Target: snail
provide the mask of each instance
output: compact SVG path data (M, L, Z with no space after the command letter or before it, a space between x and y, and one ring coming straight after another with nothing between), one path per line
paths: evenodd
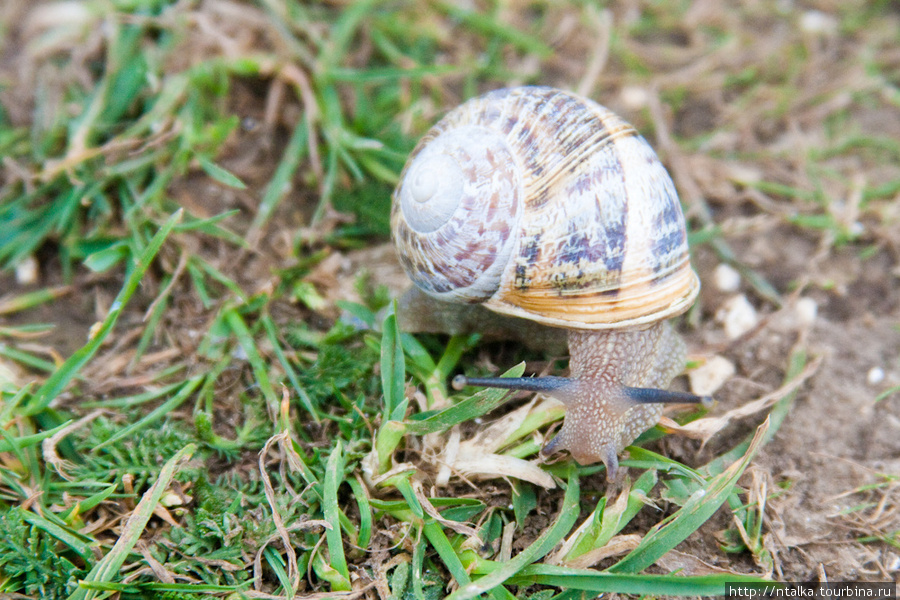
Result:
M699 279L691 267L684 218L673 182L648 143L626 122L600 104L574 94L547 87L520 87L494 91L468 101L450 112L424 136L410 155L393 196L390 226L401 264L416 287L439 306L447 302L481 306L501 316L525 319L568 332L570 377L478 378L455 377L454 388L470 385L542 392L563 402L566 414L560 432L540 451L543 457L566 449L580 465L604 462L609 480L616 479L619 453L639 435L659 421L665 403L709 403L712 399L664 389L685 366L686 346L667 320L688 310L699 292Z

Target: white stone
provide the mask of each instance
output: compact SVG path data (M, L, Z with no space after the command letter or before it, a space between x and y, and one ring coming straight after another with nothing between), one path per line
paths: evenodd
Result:
M797 319L800 324L806 326L810 326L815 322L817 315L817 310L818 306L816 301L812 298L808 297L804 297L799 299L796 303L794 310Z
M737 339L754 328L757 324L759 320L755 309L748 300L745 295L741 294L732 297L722 305L721 309L717 313L717 320L722 323L727 337L732 340Z
M15 266L15 275L17 283L21 285L27 285L36 283L38 279L39 269L38 262L32 254L26 257Z
M867 376L867 383L872 386L877 385L883 382L885 378L885 373L883 369L879 367L873 367L868 371Z
M718 265L714 271L713 280L716 287L719 291L732 293L737 291L740 287L741 277L738 271L727 264L723 263Z
M620 90L620 97L622 104L626 106L629 110L635 111L645 108L649 102L649 95L646 89L640 86L626 85Z
M711 395L721 388L726 381L734 375L735 371L735 367L732 362L724 357L717 355L708 359L705 363L687 373L692 393L702 396L707 396Z
M800 29L806 33L821 35L832 34L836 32L838 28L838 21L834 16L818 10L807 10L800 16Z

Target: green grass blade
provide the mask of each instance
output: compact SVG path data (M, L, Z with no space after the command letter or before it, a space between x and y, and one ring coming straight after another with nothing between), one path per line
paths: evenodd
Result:
M218 165L208 158L203 156L197 156L199 163L206 174L216 181L230 187L238 189L246 189L247 186L236 176L229 171Z
M91 546L90 538L39 515L32 512L22 510L23 519L30 524L42 530L55 538L73 550L87 563L93 562L94 557Z
M490 389L484 389L467 399L455 405L419 420L408 420L403 423L407 433L415 435L422 435L446 430L455 425L483 415L500 405L508 396L508 390ZM521 362L504 373L501 377L520 377L524 371L525 364Z
M281 554L272 546L268 546L262 551L269 568L275 576L281 587L285 592L285 596L288 600L292 600L294 597L293 589L290 577L285 567L285 561Z
M144 495L125 523L121 534L111 550L98 562L85 578L83 582L90 583L109 582L120 573L120 569L139 540L146 526L164 493L167 489L179 467L191 457L196 448L195 444L188 444L165 463L156 481ZM81 586L69 596L67 600L89 600L95 596L94 591Z
M390 82L402 79L406 81L420 79L427 77L447 76L458 72L463 69L456 65L430 65L408 68L390 67L359 69L342 67L329 70L329 80L334 81L340 81L354 83L361 83Z
M126 407L133 407L144 403L149 402L166 395L179 387L183 384L181 382L169 384L157 389L149 389L148 391L129 396L83 403L81 406L88 408L94 408L103 407L107 408Z
M471 583L461 587L449 596L447 600L470 600L501 585L524 568L542 558L548 553L569 533L579 516L580 488L578 478L578 471L574 466L570 466L566 492L556 521L541 536L525 549L491 573Z
M30 368L40 371L51 373L55 371L57 367L54 362L40 358L31 354L9 346L0 342L0 356L20 363Z
M293 133L273 176L266 189L248 233L248 239L253 239L257 237L261 228L265 226L275 209L291 188L290 184L298 167L306 152L308 140L309 120L305 117L296 124Z
M264 328L269 339L272 349L285 372L299 398L301 403L306 410L312 417L315 423L319 423L321 419L309 396L302 386L295 370L284 353L275 323L269 315L265 314L260 317L260 321Z
M436 551L448 570L460 586L469 584L471 581L465 568L449 540L440 525L434 521L429 521L424 524L423 531L429 542Z
M171 398L133 424L124 427L120 429L112 436L94 448L99 449L114 443L121 439L134 435L138 431L148 426L152 423L164 417L173 411L179 406L196 390L200 383L204 381L206 374L202 374L194 377L186 381L178 392Z
M58 287L41 289L25 293L0 300L0 315L5 315L36 307L44 303L52 301L72 291L72 286L60 286Z
M768 418L758 429L744 456L730 466L722 473L710 479L705 488L694 493L680 510L647 533L637 547L624 558L610 568L608 572L621 573L637 573L652 565L661 557L685 539L711 517L728 498L741 475L763 443L769 426Z
M391 420L400 421L406 413L407 403L405 395L405 375L406 369L400 333L395 315L391 314L384 320L381 347L381 368L382 388L384 396L385 416L385 421Z
M550 57L554 50L538 37L530 35L511 26L500 22L491 16L474 11L459 7L458 3L442 2L436 6L451 16L460 21L469 29L482 33L487 37L493 39L499 39L509 43L521 50L535 54L542 58Z
M341 582L334 582L334 591L347 591L351 590L349 574L344 552L342 534L340 522L340 510L338 502L338 488L343 480L344 470L343 444L338 440L329 456L326 467L323 490L323 506L324 518L332 526L325 531L331 565L345 580L346 586Z
M237 339L239 344L244 351L250 364L257 382L273 414L278 414L279 400L270 381L266 365L261 356L252 334L236 308L226 309L225 317L227 324Z
M524 568L520 574L510 579L510 583L514 583L519 586L536 584L554 586L569 590L581 590L599 593L608 593L646 595L653 597L674 596L710 596L723 597L728 595L729 583L755 589L766 587L773 588L773 582L746 575L722 574L689 577L676 575L624 574L614 574L587 569L578 569L542 564L535 564Z
M69 383L86 363L91 359L109 335L126 305L138 287L143 277L168 235L181 218L183 209L178 209L163 225L153 238L139 258L135 261L122 289L112 304L108 315L93 334L87 344L74 353L57 371L53 373L35 393L32 399L25 407L24 414L33 415L45 409Z
M356 500L359 512L360 518L359 528L356 543L357 547L367 548L371 539L372 531L372 511L368 496L364 488L357 479L350 477L346 481L350 487Z
M82 513L92 510L95 507L109 498L117 489L119 483L113 483L106 485L105 489L79 502L73 506L73 510L77 510Z

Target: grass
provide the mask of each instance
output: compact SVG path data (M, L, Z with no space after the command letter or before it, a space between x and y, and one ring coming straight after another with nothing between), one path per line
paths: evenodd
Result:
M535 467L539 436L561 413L546 405L521 407L515 425L491 424L492 446L456 441L491 465L510 483L492 483L508 504L439 470L432 457L463 427L470 427L505 402L501 391L451 395L445 383L454 371L473 368L476 336L416 338L399 330L383 287L361 275L356 282L360 302L335 301L322 284L330 257L385 240L391 188L416 138L448 107L479 91L515 82L565 84L575 78L553 33L563 17L590 24L593 7L538 3L520 15L492 5L484 10L463 10L454 3L357 2L346 5L264 1L246 4L173 2L71 2L64 17L43 9L5 14L2 44L34 76L32 81L0 80L0 266L0 400L0 592L51 598L154 597L158 598L352 596L377 593L383 598L572 598L605 592L655 596L724 595L728 582L760 583L758 574L662 575L650 568L726 506L744 526L743 548L760 555L761 505L748 504L740 475L782 422L794 395L777 404L773 417L737 447L696 470L639 447L625 463L642 473L612 496L593 501L581 486L599 470L566 462ZM825 231L834 244L851 243L858 234L830 196L834 180L858 190L858 217L887 218L886 200L897 191L897 179L850 181L842 158L860 150L878 162L896 159L896 144L885 138L836 128L825 149L809 150L819 164L802 171L802 181L759 180L755 189L774 203L792 198L803 204L800 213L772 213L799 227ZM684 15L648 13L609 42L615 63L643 82L655 71L644 50L657 32L676 38ZM691 240L738 264L706 207ZM760 111L769 119L791 110L792 69L770 74L786 92ZM36 256L43 272L38 283L14 283L15 268ZM737 264L762 296L777 300L777 292L753 269ZM619 555L602 558L604 549L638 531L641 539ZM752 107L762 87L747 80L736 103ZM709 137L705 132L665 147L671 154ZM680 106L691 99L677 80L668 90ZM884 90L860 85L852 88L871 101ZM62 354L44 336L63 329ZM799 353L786 378L800 373L806 356ZM714 48L727 48L728 33L715 31ZM646 505L665 501L670 510L650 515ZM802 39L789 56L802 68ZM888 79L877 57L866 66ZM652 115L640 125L660 130ZM704 200L687 194L689 209ZM389 316L375 329L378 311Z

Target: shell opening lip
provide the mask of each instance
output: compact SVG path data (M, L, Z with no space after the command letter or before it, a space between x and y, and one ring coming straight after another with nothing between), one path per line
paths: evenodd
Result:
M689 270L683 291L679 294L675 294L670 302L645 311L636 311L627 316L610 306L608 311L596 312L589 307L576 307L571 305L566 308L545 313L538 307L524 307L511 303L495 295L483 303L485 307L498 313L521 318L554 327L582 330L597 330L620 329L635 327L641 328L658 321L674 317L687 311L693 304L699 293L700 283L696 273ZM559 307L565 306L564 302Z

